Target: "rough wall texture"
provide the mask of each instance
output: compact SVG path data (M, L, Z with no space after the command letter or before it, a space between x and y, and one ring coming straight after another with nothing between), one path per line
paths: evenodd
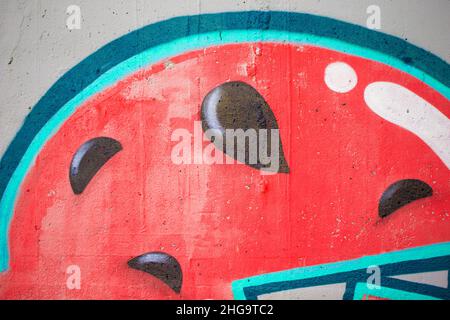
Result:
M65 12L71 1L3 1L1 13L1 90L4 98L1 111L0 216L0 298L35 298L262 299L362 299L373 298L404 299L449 299L450 235L450 124L450 82L448 18L449 2L379 1L381 31L366 29L368 1L327 1L239 2L197 1L153 3L142 1L78 1L81 12L81 29L67 29ZM264 149L260 134L266 130L280 134L266 142L270 165L249 162L252 144L244 145L244 160L219 143L228 130L242 129L256 132L256 151ZM208 129L215 130L216 136L202 135Z

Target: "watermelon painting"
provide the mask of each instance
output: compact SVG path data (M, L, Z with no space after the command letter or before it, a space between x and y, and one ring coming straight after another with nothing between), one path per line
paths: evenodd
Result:
M239 12L175 18L142 28L108 44L78 64L51 87L33 109L0 163L0 299L301 299L449 299L448 272L450 265L450 66L441 59L398 38L328 18L298 13L276 12ZM206 127L278 128L280 136L278 168L269 174L260 166L237 161L233 164L204 162L203 154L212 151L226 159L234 158L202 136ZM176 130L191 133L188 145L192 163L173 163L173 151L181 141L173 138ZM80 268L80 287L74 290L67 286L69 265ZM374 273L379 278L374 287L366 284Z

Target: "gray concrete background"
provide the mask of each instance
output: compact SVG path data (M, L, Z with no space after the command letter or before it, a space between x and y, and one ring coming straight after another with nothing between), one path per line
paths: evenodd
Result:
M382 32L393 34L430 51L450 63L450 0L281 0L277 1L251 0L11 0L0 0L0 154L1 156L21 125L24 118L39 99L61 75L97 49L118 37L142 26L176 16L184 15L230 11L263 10L281 10L311 13L330 17L360 25L365 26L368 15L365 11L370 4L378 5L381 9ZM80 6L82 15L82 30L68 30L66 26L66 9L71 4Z

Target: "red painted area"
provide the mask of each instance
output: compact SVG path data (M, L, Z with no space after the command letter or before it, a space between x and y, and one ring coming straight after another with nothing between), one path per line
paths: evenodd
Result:
M373 295L364 295L362 299L363 300L391 300L391 299L380 297Z
M378 63L320 48L273 44L243 44L211 48L182 55L133 75L90 100L77 111L45 146L22 186L10 231L11 259L10 270L0 277L0 298L94 298L113 299L144 298L179 299L232 298L231 282L236 279L284 269L357 258L363 256L450 240L449 193L449 171L429 147L413 134L380 118L367 107L363 98L364 87L374 81L391 81L407 87L449 116L450 102L415 78ZM290 174L263 176L256 170L244 165L173 165L170 156L174 143L169 140L174 129L183 128L193 131L193 120L200 120L200 106L204 96L222 82L238 80L248 82L259 91L271 107L278 121L285 154L291 170ZM73 154L83 142L99 136L111 137L121 142L123 149L102 168L81 195L73 195L67 174ZM165 251L180 261L184 278L180 296L153 276L128 268L128 259L150 251ZM434 196L409 204L383 220L377 216L378 200L387 186L401 179L420 179L434 188ZM324 69L333 61L343 61L352 66L358 75L358 86L346 95L333 92L324 84ZM79 265L81 269L81 290L67 290L65 269L70 265Z

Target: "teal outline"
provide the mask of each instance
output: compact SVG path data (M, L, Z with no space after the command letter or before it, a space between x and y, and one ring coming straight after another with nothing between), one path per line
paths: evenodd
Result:
M236 280L232 282L232 289L235 300L246 300L244 292L244 288L254 286L275 282L299 280L333 274L357 270L374 265L380 266L385 264L439 257L450 254L450 242L445 242L436 244L380 254L381 255L366 256L357 259L333 263L319 265L308 267L303 267L271 273L259 275L252 277Z
M235 43L274 42L313 45L377 61L385 64L414 76L450 99L450 88L424 72L392 56L354 44L349 43L332 38L318 36L311 34L273 30L259 30L248 29L244 30L223 30L188 36L166 43L151 48L126 60L107 71L68 102L52 116L33 139L8 182L7 186L2 196L0 204L0 212L1 216L0 223L0 272L8 270L9 254L8 240L9 226L13 213L17 195L22 182L35 160L37 155L45 144L58 130L67 118L71 116L80 105L99 92L112 85L117 81L144 67L185 52L219 45Z

